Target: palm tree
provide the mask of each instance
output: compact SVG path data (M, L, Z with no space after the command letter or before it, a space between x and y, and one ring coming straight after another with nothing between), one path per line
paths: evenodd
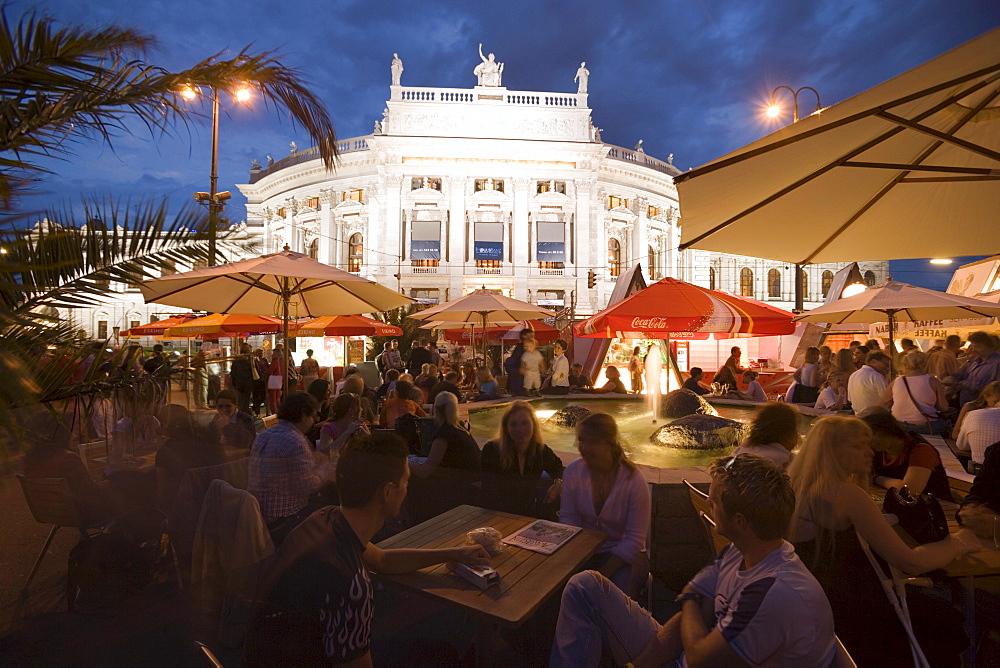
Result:
M106 390L115 380L98 374L99 363L81 377L79 364L91 351L81 350L76 333L54 313L54 309L89 306L106 297L110 281L130 286L176 265L208 260L206 215L188 208L171 218L165 202L84 202L82 213L71 211L40 213L25 206L34 182L48 173L39 158L70 158L77 142L97 140L113 146L115 137L144 125L152 135L173 133L196 120L201 114L185 104L179 93L183 87L231 88L240 85L254 87L268 106L285 109L311 136L326 167L333 168L337 155L337 140L329 114L297 70L283 65L277 52L244 49L234 57L224 57L221 52L179 72L168 71L145 60L156 38L135 30L114 26L96 29L58 25L48 17L29 11L14 24L8 20L7 7L0 6L0 368L5 382L0 383L0 444L18 428L17 411L39 403L53 410L71 398ZM226 233L220 239L224 251L246 241ZM132 380L122 376L119 385Z

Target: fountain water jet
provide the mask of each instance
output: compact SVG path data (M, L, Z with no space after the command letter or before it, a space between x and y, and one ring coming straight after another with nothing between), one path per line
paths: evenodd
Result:
M661 380L662 362L659 345L655 343L651 343L645 359L645 368L644 372L647 395L647 401L650 405L652 416L652 422L656 425L659 408L659 404L661 392Z

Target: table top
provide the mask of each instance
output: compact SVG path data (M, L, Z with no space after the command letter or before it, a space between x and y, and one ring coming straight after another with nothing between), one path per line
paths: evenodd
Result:
M507 627L519 627L591 557L605 540L605 533L584 529L549 556L505 544L503 553L491 560L491 566L501 575L501 582L482 590L449 571L444 564L401 575L379 575L380 579L453 605ZM462 505L379 543L379 548L437 548L464 545L467 531L481 527L494 527L505 537L532 522L536 518Z
M150 470L155 467L155 453L147 453L136 457L131 461L126 461L120 460L112 461L110 457L97 457L93 460L110 468L120 470L134 470L145 471Z

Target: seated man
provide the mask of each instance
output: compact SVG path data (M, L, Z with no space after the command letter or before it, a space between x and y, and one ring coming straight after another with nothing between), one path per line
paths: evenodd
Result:
M581 389L592 388L593 386L589 377L583 373L583 364L575 363L571 365L571 370L569 376L569 381L571 392Z
M451 560L474 565L489 565L489 555L481 545L434 549L380 549L370 542L386 520L397 515L407 493L409 474L406 449L401 439L393 434L378 434L352 441L340 457L336 477L342 505L315 512L287 537L260 589L259 604L252 619L246 643L245 666L371 665L370 645L373 610L373 588L368 571L389 574L405 573Z
M831 609L823 590L783 537L794 511L795 497L787 475L768 461L750 454L718 460L713 466L709 502L719 533L732 541L713 563L701 570L676 599L683 608L661 627L647 612L596 571L586 571L573 576L564 590L550 666L597 666L602 654L602 645L610 651L617 665L659 666L674 660L681 665L741 665L830 666L837 650Z
M683 389L687 389L700 395L705 395L710 393L710 390L700 384L704 374L702 369L699 367L692 367L690 370L690 378L685 381L683 385Z
M258 435L252 446L248 468L248 489L259 502L260 510L275 543L279 543L296 525L324 504L310 504L310 496L319 490L327 477L335 470L336 462L325 461L320 457L315 457L305 434L314 424L319 407L317 400L306 392L296 392L284 397L277 410L278 423Z
M256 430L253 418L248 413L238 410L239 395L233 390L226 389L219 392L216 397L216 406L217 414L213 418L209 426L215 436L215 440L225 446L238 449L249 449L256 437Z

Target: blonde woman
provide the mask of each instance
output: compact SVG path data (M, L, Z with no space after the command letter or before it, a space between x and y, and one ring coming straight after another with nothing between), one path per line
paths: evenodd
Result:
M479 393L473 400L478 401L490 400L499 398L499 385L491 373L488 367L483 366L476 368L476 377Z
M563 462L543 441L540 425L534 411L529 404L523 401L514 401L507 409L501 419L500 432L497 438L486 443L482 451L482 468L483 476L482 489L483 503L486 507L507 512L536 517L546 517L552 514L550 505L558 499L562 488ZM542 499L537 494L543 472L553 480Z
M892 415L906 430L926 434L939 434L949 428L950 424L939 416L939 412L948 409L944 383L926 373L927 354L914 350L901 356L902 375L892 380L884 396L884 405L891 408Z
M434 474L439 467L456 470L470 471L478 474L480 470L480 453L479 448L471 434L461 426L458 416L458 401L456 396L450 392L440 392L435 399L434 406L435 431L427 457L415 461L411 459L410 469L412 474L421 478L426 478Z
M799 556L823 587L831 603L838 636L858 665L913 665L905 633L861 547L859 538L868 543L875 554L905 573L915 575L944 566L964 554L981 548L973 532L963 529L941 541L911 548L897 534L866 490L873 460L871 429L861 419L829 415L814 422L789 471L797 503L789 534ZM933 666L953 663L960 649L935 647L928 640L949 643L962 635L960 617L956 629L948 609L928 611L933 603L911 595L910 610L918 637ZM927 621L935 631L923 633Z
M639 582L645 578L648 562L642 553L649 529L650 513L650 493L644 477L625 455L614 418L605 413L593 413L577 423L576 440L581 458L569 464L565 470L559 518L562 523L603 531L608 537L594 557L585 567L599 571L627 594L633 595Z

